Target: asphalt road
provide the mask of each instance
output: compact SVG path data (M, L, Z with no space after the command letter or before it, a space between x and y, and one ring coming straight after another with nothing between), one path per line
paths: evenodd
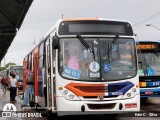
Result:
M64 116L60 117L52 116L48 116L44 114L42 118L39 118L39 120L42 120L53 119L53 117L55 117L54 120L56 119L61 120L59 119L66 120L89 120L87 119L93 120L91 119L98 120L159 120L160 116L160 98L151 98L145 103L141 104L141 111L136 113L121 114L117 115L113 114L114 115L108 114L110 115L89 115L77 116L79 115L75 116ZM25 120L29 120L29 118L22 118ZM155 116L158 115L159 115L159 117ZM35 120L34 118L31 119Z

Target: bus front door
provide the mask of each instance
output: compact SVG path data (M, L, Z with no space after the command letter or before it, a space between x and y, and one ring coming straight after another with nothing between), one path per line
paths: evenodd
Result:
M53 94L53 78L52 80L53 77L52 70L51 55L52 53L50 45L50 39L47 39L45 46L46 50L46 71L47 75L46 73L47 77L47 85L46 83L47 89L47 98L46 96L47 100L47 108L50 108L48 109L54 111L54 101L53 97L54 99Z

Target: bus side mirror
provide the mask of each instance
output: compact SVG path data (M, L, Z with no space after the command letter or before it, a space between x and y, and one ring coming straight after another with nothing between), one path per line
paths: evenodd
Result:
M58 49L59 47L59 37L57 36L53 36L52 40L53 42L52 43L53 49Z

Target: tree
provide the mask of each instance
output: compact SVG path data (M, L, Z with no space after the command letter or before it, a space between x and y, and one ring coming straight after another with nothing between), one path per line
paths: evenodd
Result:
M0 67L0 71L5 70L7 68L3 67Z
M17 65L14 63L10 62L6 64L5 66L6 70L8 66L13 65Z
M6 64L5 67L0 67L0 71L7 69L8 66L13 65L17 65L14 63L10 62Z

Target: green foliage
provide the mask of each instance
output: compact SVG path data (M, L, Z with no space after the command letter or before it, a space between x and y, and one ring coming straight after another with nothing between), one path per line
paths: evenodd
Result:
M7 69L8 66L13 65L17 65L14 63L10 62L6 64L5 67L0 67L0 71Z
M3 67L0 67L0 71L5 70L7 68Z
M17 65L14 63L10 62L6 64L5 67L6 68L11 65Z

